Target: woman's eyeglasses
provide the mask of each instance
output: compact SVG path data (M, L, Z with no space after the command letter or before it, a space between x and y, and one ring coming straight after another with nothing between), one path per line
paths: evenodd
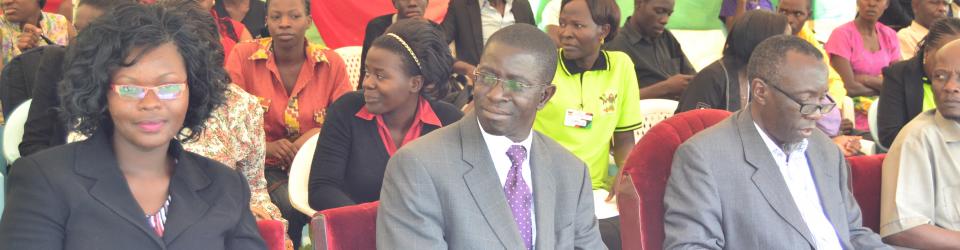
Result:
M182 94L186 88L186 83L174 83L172 84L168 84L152 87L148 87L133 85L122 85L116 84L112 86L114 91L121 97L133 100L142 100L147 95L148 91L153 91L160 100L165 100L165 101L177 99Z

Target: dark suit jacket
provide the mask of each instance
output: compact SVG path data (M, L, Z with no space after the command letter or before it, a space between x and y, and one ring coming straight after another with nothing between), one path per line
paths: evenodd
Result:
M358 84L358 89L362 88L363 80L365 76L365 59L368 51L375 39L384 34L387 28L392 24L395 13L384 15L373 19L366 25L362 47L361 60L361 66Z
M892 143L901 129L911 120L917 115L922 112L923 102L923 84L921 79L925 74L923 69L922 58L918 57L914 57L909 60L898 62L884 69L883 72L884 81L877 112L877 118L878 135L882 146L889 147Z
M480 14L480 0L451 0L444 20L442 25L448 40L456 42L456 54L457 60L463 61L474 65L478 64L482 50L484 46L483 41L482 24ZM511 10L516 23L524 23L536 25L533 13L527 0L514 0Z
M523 249L524 245L503 191L503 187L482 135L476 115L472 114L451 125L437 130L401 148L387 163L377 220L376 233L378 249ZM590 176L584 163L553 140L537 132L533 132L529 160L531 174L536 231L536 249L607 249L601 239L594 210Z
M36 82L33 88L32 101L24 128L24 134L19 148L21 156L28 156L32 154L51 147L65 144L67 132L65 122L60 119L60 102L58 92L59 83L63 78L63 64L66 48L59 46L51 46L45 50L36 73Z
M183 150L179 143L171 141L170 154L178 160L170 180L169 191L171 198L163 237L158 237L148 223L144 212L134 198L124 177L120 171L108 132L104 131L96 134L88 140L56 147L18 160L11 169L6 209L0 222L0 249L266 249L249 207L250 194L246 181L240 174L215 161Z
M379 200L385 168L390 157L379 133L376 120L367 120L356 117L356 113L365 105L362 93L352 92L342 96L328 108L327 116L320 133L310 172L309 185L309 202L311 207L318 211L338 207ZM433 100L430 105L443 125L448 125L460 119L463 115L461 111L449 104ZM421 137L439 128L425 123L421 130Z
M774 159L756 127L748 106L713 126L693 136L676 150L664 197L664 249L814 249L815 239L805 222ZM808 146L805 153L824 213L834 229L843 249L892 249L882 243L878 235L862 225L861 210L851 191L850 170L839 150L825 134L816 129L808 139Z
M57 47L63 48L54 44L53 46L44 46L28 50L15 57L5 65L2 71L2 76L0 76L0 103L2 103L3 113L4 117L9 116L11 112L28 99L31 99L36 74L41 58L44 54L46 48Z

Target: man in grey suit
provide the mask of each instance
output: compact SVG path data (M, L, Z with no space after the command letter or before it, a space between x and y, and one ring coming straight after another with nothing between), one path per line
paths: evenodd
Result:
M377 220L377 247L383 249L606 249L601 240L594 211L590 179L585 164L553 140L532 130L535 114L553 95L556 89L551 83L556 69L557 57L556 47L547 35L528 24L515 24L502 29L491 36L475 73L474 112L451 125L437 130L401 148L390 160L386 168Z
M860 209L850 190L849 171L841 152L816 126L816 121L834 108L835 104L821 104L827 92L827 69L818 50L800 38L780 35L762 42L754 51L747 66L747 73L750 80L752 99L749 106L714 126L692 137L677 150L664 196L666 249L889 249L874 232L862 226Z

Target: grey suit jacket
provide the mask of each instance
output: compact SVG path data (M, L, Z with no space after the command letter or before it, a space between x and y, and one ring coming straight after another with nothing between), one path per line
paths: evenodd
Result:
M665 216L665 249L814 249L814 239L804 222L780 172L778 167L756 128L748 107L714 126L699 133L680 146L675 155L664 198ZM824 211L836 230L843 249L891 249L882 243L878 235L862 226L860 209L850 190L849 170L839 149L818 129L810 136L806 153L819 194Z
M377 249L523 249L524 245L506 200L499 178L484 142L476 116L472 114L451 125L437 130L401 148L388 162L383 183L377 221ZM548 137L535 132L532 138L530 161L534 201L536 232L535 249L607 249L601 240L594 211L590 179L585 164Z
M11 169L6 209L0 222L0 249L232 249L266 249L249 207L250 192L246 180L237 172L213 160L183 150L179 143L171 142L170 151L178 160L169 184L170 203L162 237L158 236L150 226L142 209L135 200L118 166L107 132L99 132L86 141L59 146L19 159Z

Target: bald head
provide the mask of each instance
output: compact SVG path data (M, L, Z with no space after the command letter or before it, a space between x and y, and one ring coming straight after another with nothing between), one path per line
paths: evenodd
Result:
M502 47L502 46L514 48L520 53L532 55L539 62L533 65L514 65L524 67L536 73L537 83L551 83L555 72L557 68L557 60L558 54L556 45L550 37L534 26L528 24L518 23L501 29L493 34L488 40L485 46L481 59L491 53L499 53L490 48Z

